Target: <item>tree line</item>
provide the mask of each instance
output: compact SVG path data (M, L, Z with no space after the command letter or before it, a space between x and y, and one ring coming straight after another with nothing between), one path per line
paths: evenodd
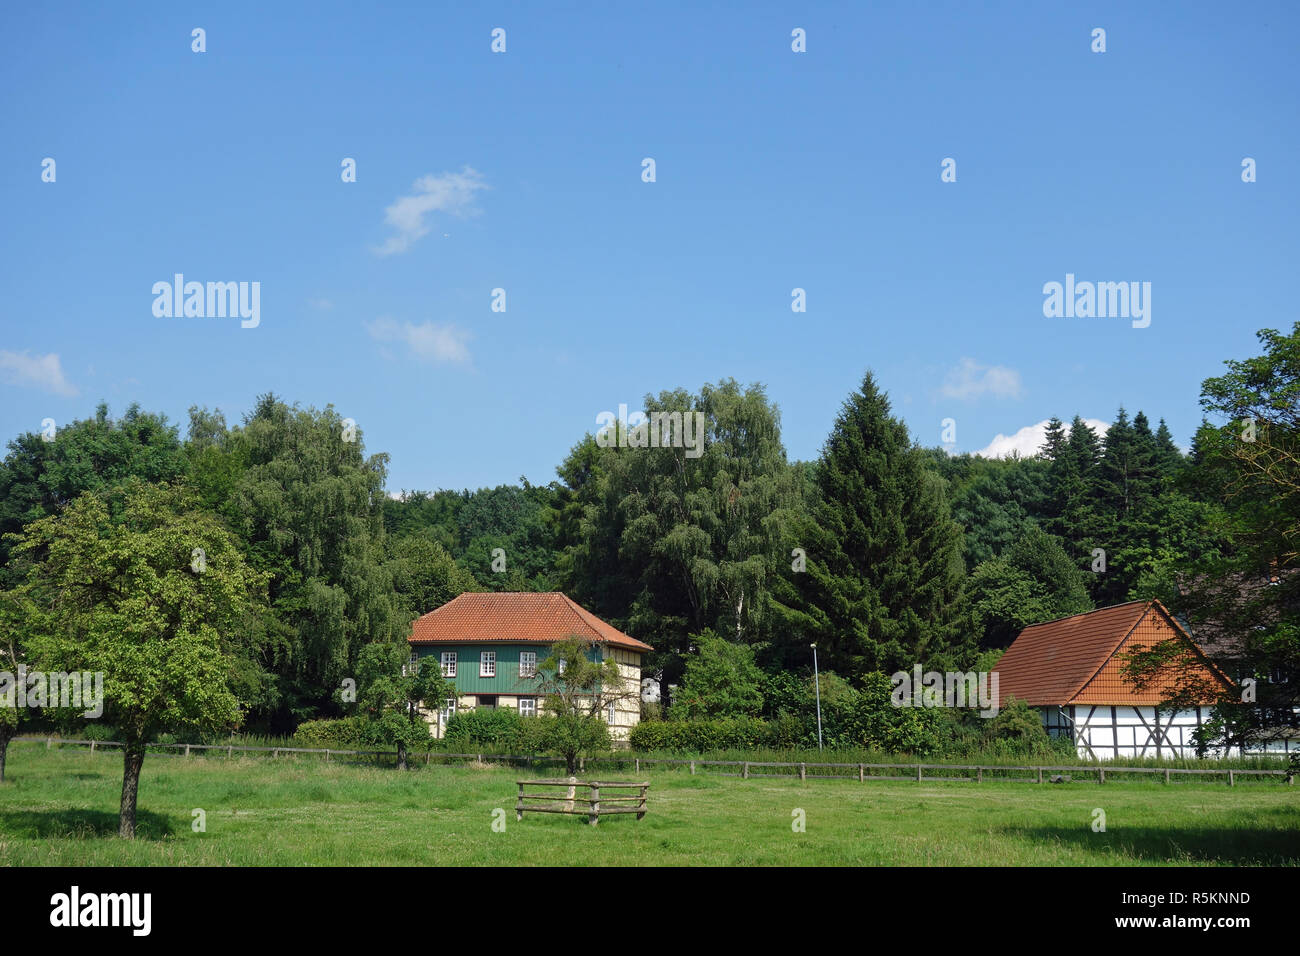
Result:
M681 685L704 647L741 647L763 675L804 673L816 642L822 666L854 688L874 687L874 675L914 666L959 671L991 660L1026 625L1136 598L1156 597L1192 622L1211 619L1236 634L1235 667L1269 677L1276 707L1295 701L1276 692L1297 669L1295 539L1300 523L1300 461L1296 445L1300 331L1259 333L1262 352L1203 382L1203 421L1185 455L1163 421L1120 408L1103 436L1079 418L1050 420L1043 448L1035 456L988 459L917 445L870 372L845 400L816 461L790 461L782 444L780 411L761 384L718 383L646 396L644 411L702 411L707 429L704 455L578 437L547 485L387 493L387 454L366 452L363 432L332 409L305 408L268 393L234 426L219 411L192 407L187 430L133 404L115 419L105 405L49 436L30 431L13 439L0 470L0 611L11 665L23 656L166 675L157 701L141 701L139 739L202 711L212 724L287 734L302 721L345 713L339 690L372 645L401 646L413 619L467 590L559 590L654 649L645 666L666 688ZM734 702L710 704L696 693L683 709L703 718L737 716ZM1277 579L1262 595L1222 584L1262 574ZM15 723L0 709L0 730Z

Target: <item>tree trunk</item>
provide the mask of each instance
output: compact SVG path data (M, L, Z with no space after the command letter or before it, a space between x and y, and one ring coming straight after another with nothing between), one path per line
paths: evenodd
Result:
M407 749L405 743L399 741L397 745L398 763L398 770L407 770Z
M119 823L119 836L128 839L133 839L136 832L137 803L140 774L145 754L144 744L127 743L124 747L124 775L121 796Z

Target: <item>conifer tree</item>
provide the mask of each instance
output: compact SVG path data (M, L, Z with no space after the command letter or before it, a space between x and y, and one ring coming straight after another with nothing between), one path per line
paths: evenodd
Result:
M858 680L872 670L894 671L950 651L955 641L953 614L961 595L964 576L961 531L950 515L943 481L926 463L924 454L911 441L905 425L891 415L889 402L868 373L860 389L847 399L822 452L816 475L821 497L804 526L807 569L787 577L792 590L784 595L787 627L799 646L790 648L802 662L807 644L816 641L824 666Z

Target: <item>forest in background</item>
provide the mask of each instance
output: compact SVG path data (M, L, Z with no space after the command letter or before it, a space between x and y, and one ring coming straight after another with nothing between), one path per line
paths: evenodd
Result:
M1203 620L1234 635L1235 671L1269 677L1276 707L1294 706L1300 658L1294 569L1300 514L1300 467L1296 442L1300 397L1300 328L1286 334L1263 330L1260 356L1231 362L1201 388L1204 419L1185 455L1155 410L1118 410L1106 435L1098 436L1079 418L1052 418L1043 450L1031 458L988 459L917 446L869 372L848 395L816 461L788 461L781 439L779 408L762 386L730 380L646 396L644 411L701 411L708 426L705 453L692 459L680 448L602 447L594 435L577 436L549 484L388 493L386 454L366 452L364 434L330 408L304 408L268 393L235 425L216 410L192 407L187 430L133 404L114 418L105 404L49 437L30 431L11 440L0 474L0 609L7 627L40 603L46 628L59 627L58 598L31 585L59 554L60 535L95 531L164 512L192 522L194 540L226 542L240 575L217 581L233 595L220 639L245 728L277 733L340 712L336 691L368 643L401 643L415 618L467 590L558 590L652 647L644 672L689 689L688 671L708 653L723 668L756 666L770 692L748 701L687 695L681 715L774 717L780 680L811 671L810 643L817 642L821 666L850 688L871 689L877 676L901 669L963 670L987 666L1024 626L1133 599L1158 598L1195 627ZM1249 592L1223 583L1272 578L1277 586ZM190 563L192 540L175 541L177 563Z

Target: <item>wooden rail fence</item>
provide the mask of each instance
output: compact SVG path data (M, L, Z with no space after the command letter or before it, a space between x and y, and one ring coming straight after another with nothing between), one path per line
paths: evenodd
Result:
M645 816L649 782L581 781L574 779L540 779L516 781L519 789L516 807L516 819L521 822L524 812L557 813L587 815L589 825L596 826L601 815L635 813L638 821ZM564 796L547 793L525 793L525 787L564 787L568 791ZM639 789L639 795L622 795L608 796L602 801L602 791L616 790ZM577 787L588 788L588 799L584 801L576 800ZM525 800L538 801L555 805L527 805Z
M919 782L983 782L987 778L1016 782L1045 783L1044 773L1075 773L1095 776L1097 783L1104 784L1109 774L1162 774L1164 783L1171 783L1174 775L1224 777L1229 786L1235 786L1238 777L1282 777L1288 785L1294 785L1294 774L1288 770L1140 767L1093 765L972 765L897 763L830 763L615 757L597 757L590 762L619 765L631 764L638 774L643 766L659 765L688 767L692 775L700 768L717 767L734 768L713 774L726 777L792 779L796 774L764 772L771 769L797 770L800 781L809 779L904 780ZM238 752L281 754L323 754L328 761L335 756L397 756L396 751L188 744L148 744L149 751L172 749L182 752L158 756L190 756L192 752L223 751L228 759ZM426 765L433 759L526 762L531 765L556 763L558 758L548 756L425 751L424 756ZM98 748L122 748L121 742L25 736L14 738L13 743L44 743L47 750L55 745L88 746L93 754ZM967 771L965 776L925 776L926 771ZM1027 772L1029 776L997 776L1009 772ZM867 773L890 770L906 772L891 774ZM418 754L408 752L408 760L418 759ZM580 761L580 769L585 770L587 760ZM821 770L850 771L826 773Z

